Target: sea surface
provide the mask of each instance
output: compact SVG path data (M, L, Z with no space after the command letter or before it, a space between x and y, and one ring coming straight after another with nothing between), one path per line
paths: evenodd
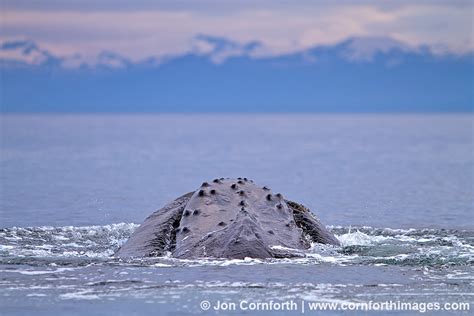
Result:
M360 314L366 311L343 311L342 304L397 302L409 304L412 310L398 310L390 314L422 314L419 307L431 303L439 305L438 315L447 313L446 304L470 304L470 314L474 309L474 116L470 114L422 115L317 115L311 114L155 115L4 115L0 119L0 315L105 315L272 314L267 310L249 310L249 304L296 302L297 310L280 310L279 314L315 314L310 303L334 303L340 308L330 314ZM315 245L301 258L262 260L251 259L237 260L212 259L179 260L166 256L161 258L124 260L113 257L114 253L149 214L180 195L196 189L203 182L218 177L247 177L309 207L341 241L342 247Z

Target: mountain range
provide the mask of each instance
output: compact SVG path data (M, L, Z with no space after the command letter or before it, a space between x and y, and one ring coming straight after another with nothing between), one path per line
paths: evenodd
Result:
M413 47L388 38L351 38L333 45L322 45L282 55L268 54L261 43L255 42L241 44L222 38L199 35L190 51L177 56L153 57L138 61L133 61L115 52L103 51L93 63L82 62L81 56L58 56L31 41L8 41L0 44L0 108L2 112L472 112L474 100L474 54L438 53L428 46Z

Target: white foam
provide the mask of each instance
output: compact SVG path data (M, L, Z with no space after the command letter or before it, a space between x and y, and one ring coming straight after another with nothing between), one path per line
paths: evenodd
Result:
M336 236L341 241L342 247L314 244L308 251L298 251L303 257L282 259L225 259L207 258L192 260L183 260L172 258L169 252L163 257L151 259L135 260L131 262L162 268L177 266L219 266L242 265L271 264L313 264L328 263L341 265L352 264L364 264L387 265L404 263L415 264L421 260L425 262L431 261L443 264L454 263L469 264L474 259L474 248L466 237L465 230L458 235L455 231L451 231L431 229L401 229L362 227L354 228L337 226L330 229L336 230ZM0 259L14 257L27 260L62 260L95 260L116 262L112 255L118 248L131 235L138 225L131 223L120 223L101 226L85 226L79 227L69 226L57 227L45 226L41 227L11 228L0 229ZM276 244L271 249L294 253L294 249L284 247ZM17 270L27 274L56 273L47 271ZM364 246L363 249L354 248L344 249L349 246ZM128 265L129 261L119 261Z
M93 294L89 291L78 291L80 292L75 292L62 294L59 296L61 299L68 300L72 299L83 300L96 300L101 298L98 295L94 294Z
M0 272L15 273L17 273L25 275L40 275L47 274L60 273L66 271L71 271L77 269L75 268L57 268L59 269L51 270L0 270Z
M360 245L365 246L372 245L374 244L383 242L387 240L392 239L391 237L379 236L368 235L362 232L358 231L352 233L348 233L338 236L336 236L343 246L347 246Z

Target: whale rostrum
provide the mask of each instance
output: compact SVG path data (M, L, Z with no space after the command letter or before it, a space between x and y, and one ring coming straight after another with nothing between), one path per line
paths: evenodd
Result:
M298 256L313 243L339 245L339 241L307 208L300 204L286 199L279 193L275 194L267 187L258 186L246 178L228 179L221 178L208 182L204 182L198 190L183 195L152 214L141 224L128 240L116 253L116 257L149 257L162 256L170 253L174 257L187 259L208 257L219 258L277 258Z

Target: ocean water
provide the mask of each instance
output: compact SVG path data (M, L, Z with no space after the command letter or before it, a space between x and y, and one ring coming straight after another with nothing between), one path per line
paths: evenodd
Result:
M299 315L314 302L340 304L332 314L358 313L340 310L341 304L395 301L413 304L427 303L470 304L471 312L474 307L474 150L473 115L288 115L95 115L1 115L0 122L0 315L50 314L95 315L166 314L173 315L229 313L234 314L267 314L271 311L241 309L240 302L297 302L298 309L279 313ZM149 213L182 194L196 189L203 181L219 177L245 177L282 193L288 198L306 205L332 230L342 243L341 247L314 245L302 258L262 260L225 260L219 259L179 260L168 257L148 259L121 260L112 256ZM213 310L219 302L238 304L236 310ZM396 314L419 314L414 309L392 312ZM211 310L202 311L203 300L211 304Z

